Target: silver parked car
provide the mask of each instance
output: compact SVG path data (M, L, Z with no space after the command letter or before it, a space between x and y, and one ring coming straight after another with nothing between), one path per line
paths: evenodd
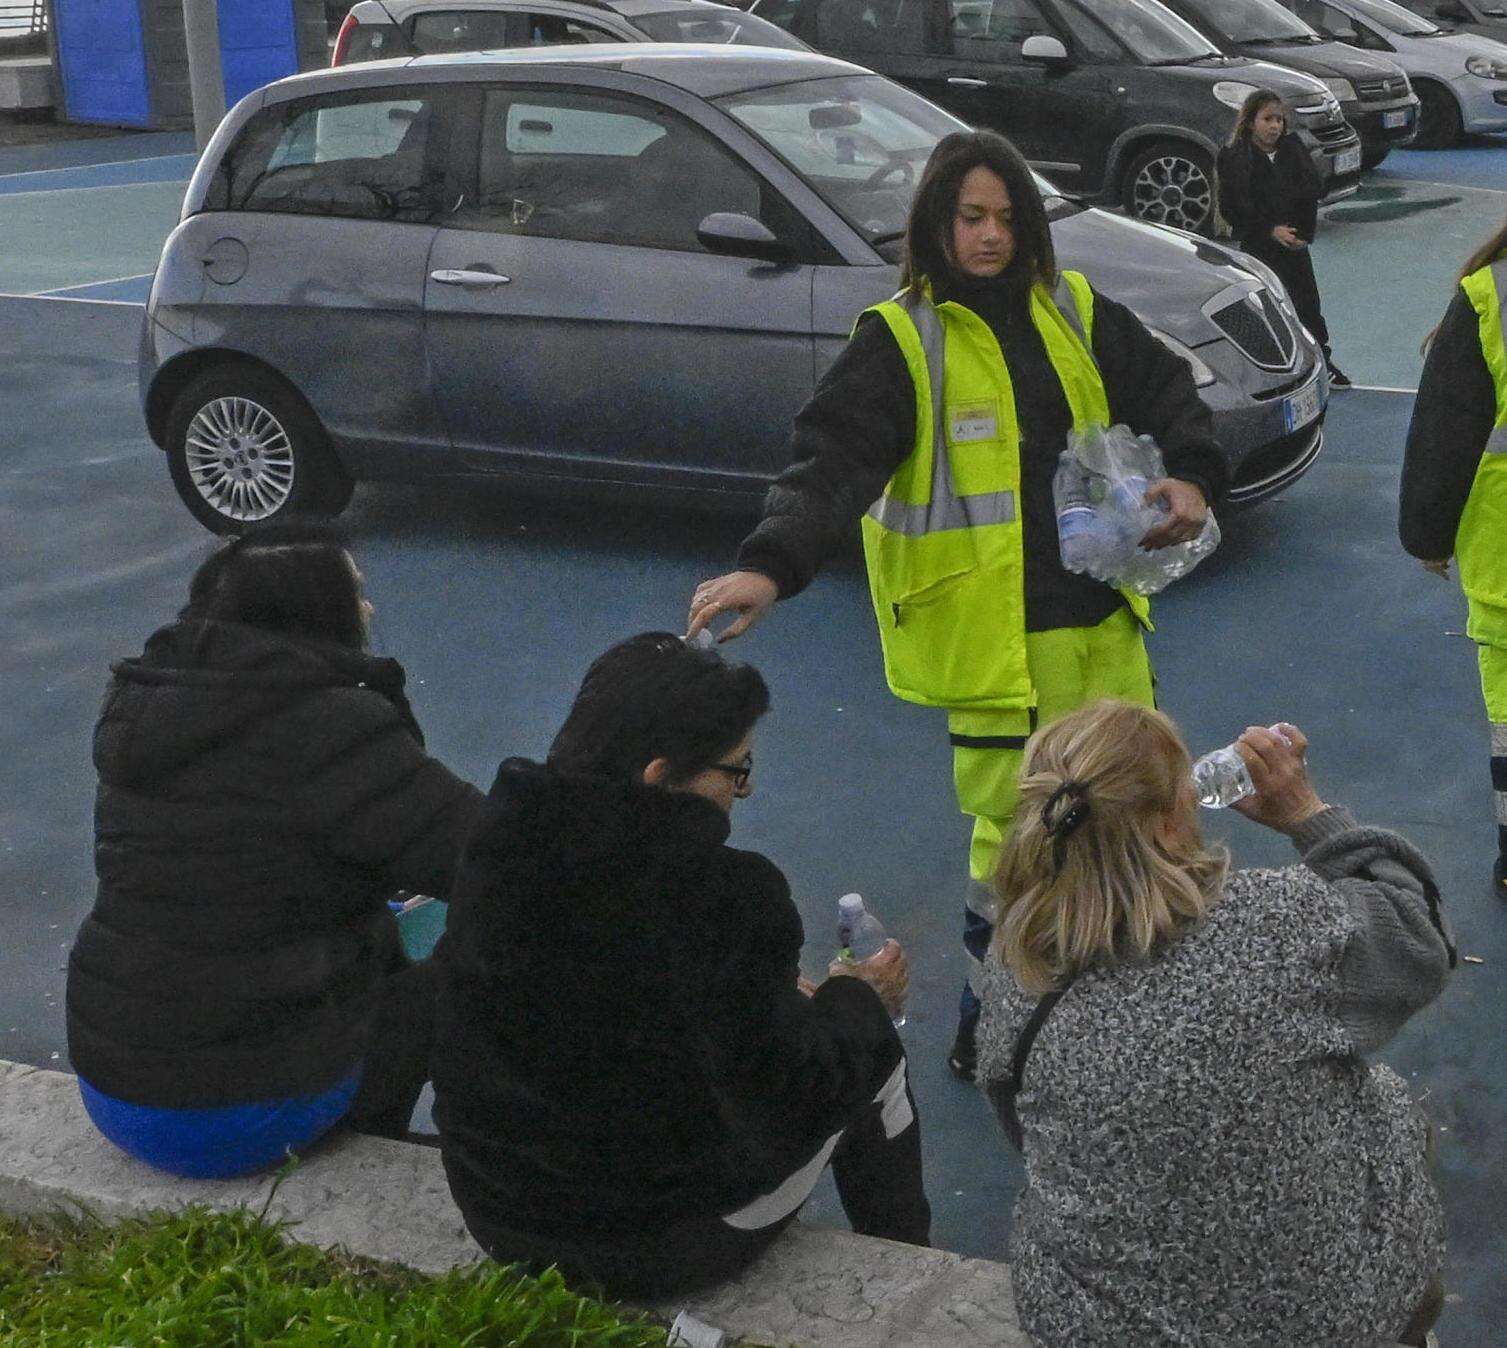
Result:
M657 44L597 46L370 63L292 77L249 95L226 118L200 161L156 274L142 329L140 379L145 418L185 503L206 527L226 532L294 510L339 511L357 480L460 473L517 473L756 495L785 464L791 420L845 341L858 312L895 290L899 244L917 179L937 141L964 125L912 92L850 64L808 52ZM1077 207L1055 195L1050 204L1059 259L1138 312L1193 369L1233 465L1236 501L1255 501L1295 481L1318 455L1327 389L1322 362L1274 277L1257 263L1201 239Z
M1464 133L1507 131L1507 44L1470 32L1450 32L1391 0L1282 0L1283 4L1320 33L1332 39L1389 57L1405 70L1421 103L1414 148L1439 148L1456 144Z

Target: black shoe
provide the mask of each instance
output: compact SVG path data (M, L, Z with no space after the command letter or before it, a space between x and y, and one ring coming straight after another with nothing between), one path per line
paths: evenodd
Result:
M1493 887L1498 896L1507 899L1507 859L1500 855L1494 860L1492 873L1493 877Z
M1330 388L1352 388L1352 380L1338 366L1331 362L1327 365Z
M977 1063L976 1036L976 1021L970 1021L960 1025L947 1058L947 1065L952 1074L960 1080L972 1083L975 1079Z

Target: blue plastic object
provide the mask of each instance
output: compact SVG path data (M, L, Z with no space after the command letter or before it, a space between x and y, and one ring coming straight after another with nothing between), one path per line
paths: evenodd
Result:
M405 953L415 961L423 959L430 955L444 930L448 905L444 900L431 899L398 914L398 925Z

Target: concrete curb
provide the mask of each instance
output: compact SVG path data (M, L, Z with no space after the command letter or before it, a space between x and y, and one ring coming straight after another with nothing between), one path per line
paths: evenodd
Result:
M160 1174L122 1154L98 1135L82 1109L74 1076L0 1060L0 1211L20 1215L82 1205L102 1217L123 1217L198 1203L218 1210L249 1207L291 1224L294 1239L438 1274L481 1258L450 1198L437 1149L346 1135L310 1152L270 1199L269 1177L232 1181L187 1181ZM744 1276L688 1301L693 1314L737 1337L765 1344L803 1344L818 1348L1031 1348L1031 1341L1018 1327L1007 1266L838 1231L795 1226ZM670 1318L685 1302L651 1308Z

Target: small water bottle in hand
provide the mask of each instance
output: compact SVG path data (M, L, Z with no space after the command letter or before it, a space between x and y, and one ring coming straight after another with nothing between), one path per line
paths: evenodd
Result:
M1236 742L1204 755L1192 765L1192 776L1199 804L1210 809L1226 808L1253 794L1255 789L1249 769ZM1290 747L1291 741L1279 724L1269 727L1270 731Z
M861 964L879 954L885 947L887 935L881 921L866 909L862 897L855 892L841 897L838 902L838 960L848 964ZM891 1016L897 1030L907 1022L903 1005Z

